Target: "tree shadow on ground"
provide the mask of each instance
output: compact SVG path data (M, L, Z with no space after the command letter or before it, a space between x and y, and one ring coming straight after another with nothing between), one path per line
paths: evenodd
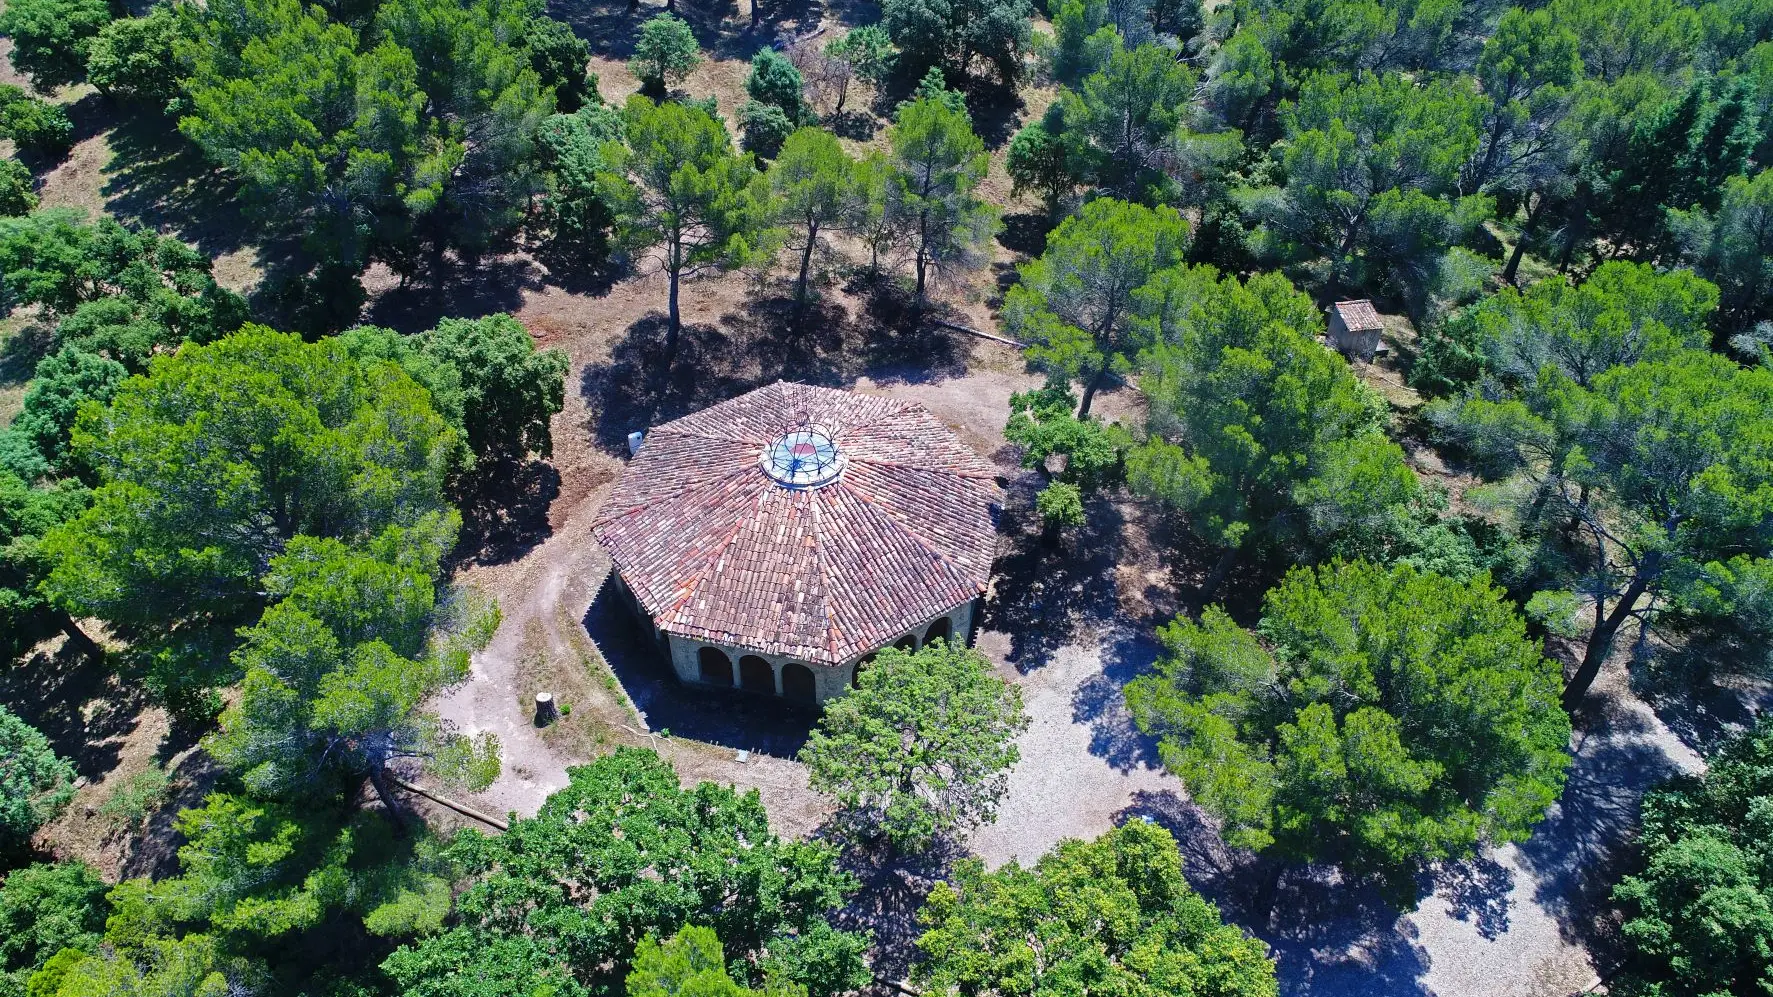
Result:
M1216 823L1197 806L1168 790L1137 792L1130 805L1115 816L1116 823L1145 818L1166 828L1177 839L1190 885L1218 906L1227 920L1241 925L1270 945L1283 993L1329 997L1369 997L1374 994L1429 997L1423 979L1429 967L1427 953L1417 941L1415 927L1371 890L1346 886L1333 868L1293 868L1285 878L1270 915L1257 925L1249 906L1270 866L1251 852L1228 848L1219 836Z
M730 689L701 689L679 682L666 654L609 583L603 585L587 611L582 623L649 729L735 749L792 760L807 740L819 713L779 699Z
M1057 544L1045 537L1033 508L1034 495L1045 482L1033 471L1023 471L1013 479L1006 494L1000 526L999 555L994 566L993 593L985 603L980 627L1010 635L1010 649L1006 660L1024 674L1047 665L1060 648L1078 641L1080 636L1113 626L1119 609L1119 589L1115 571L1121 552L1123 519L1120 509L1106 500L1087 504L1085 525L1071 529Z
M1757 717L1773 709L1773 681L1751 677L1728 676L1720 679L1683 684L1683 688L1666 690L1653 688L1642 690L1646 701L1665 725L1688 747L1698 753L1709 756L1735 735L1754 724Z
M956 861L965 856L965 849L944 841L925 853L911 856L899 855L884 847L850 847L843 850L839 865L858 879L862 887L832 919L840 929L869 932L872 936L871 969L877 981L904 981L918 956L915 943L922 930L915 917L936 882L945 878ZM828 824L815 833L815 838L840 839L837 829Z
M1651 713L1629 708L1610 698L1600 710L1592 698L1588 709L1578 716L1575 757L1561 798L1520 849L1523 865L1535 874L1535 901L1555 918L1565 941L1605 947L1611 934L1610 889L1632 854L1628 843L1637 825L1643 791L1681 772L1680 766L1657 741Z
M588 430L599 448L623 455L628 433L657 425L779 379L841 388L866 375L877 381L930 381L965 373L970 346L944 330L927 327L903 333L890 324L892 310L855 317L834 300L815 301L800 312L789 297L766 295L751 298L716 324L684 324L675 355L666 356L666 317L654 312L634 323L612 347L609 361L584 367L579 386L590 412Z
M769 47L781 36L803 34L818 27L825 10L820 0L778 0L761 4L754 31L749 0L678 0L673 13L688 23L702 51L717 59L748 59L763 47ZM666 11L664 5L626 0L582 0L570 3L556 1L548 5L549 15L566 23L589 44L594 55L607 59L625 60L631 57L643 22Z
M1486 940L1494 941L1509 929L1511 903L1509 897L1514 885L1514 873L1489 855L1481 853L1469 859L1446 865L1431 876L1423 877L1427 889L1443 897L1449 905L1448 914L1455 919L1473 923L1479 935Z
M447 253L435 258L425 273L374 297L364 321L410 334L433 328L443 318L477 318L492 314L514 312L523 306L523 292L540 290L543 285L542 270L526 255L510 254L469 262Z
M560 493L561 477L557 469L544 460L534 460L517 467L500 467L478 475L483 484L457 504L462 516L462 527L452 559L457 566L505 564L520 558L553 534L548 514L553 501Z
M1043 211L1010 213L1003 216L1001 228L997 236L998 243L1011 252L1030 258L1038 257L1044 251L1048 237L1056 224L1055 219Z
M1090 753L1103 759L1123 774L1138 768L1162 768L1156 739L1140 732L1126 706L1124 691L1127 684L1137 677L1150 671L1162 650L1149 628L1139 623L1122 628L1103 648L1101 670L1077 688L1073 696L1073 722L1088 725L1091 732Z
M113 155L103 170L105 177L101 190L108 211L122 220L173 233L213 259L248 246L260 228L246 218L235 180L207 162L199 149L177 132L175 123L157 113L121 114L107 106L108 120L116 125L108 138Z
M168 775L172 785L178 788L140 825L129 829L124 838L124 856L119 866L123 878L147 877L157 880L179 873L178 850L185 842L184 836L174 828L173 822L183 810L199 806L223 774L221 767L204 751L189 753Z
M95 782L117 766L124 741L139 724L147 696L139 683L126 682L102 660L86 657L59 638L40 645L17 664L0 670L0 702L6 703L22 720L43 733L57 754L71 761L77 774Z
M50 351L54 343L54 326L38 320L30 320L10 336L0 342L0 389L22 386L33 378L36 366Z
M972 116L974 132L984 143L987 149L995 150L1007 143L1017 129L1024 103L1015 86L1006 85L995 79L971 77L961 83L961 88L966 96L967 107Z

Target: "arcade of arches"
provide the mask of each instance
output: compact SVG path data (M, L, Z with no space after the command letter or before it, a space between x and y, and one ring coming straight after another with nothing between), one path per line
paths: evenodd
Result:
M708 686L737 689L754 694L773 696L804 705L815 705L857 686L861 672L877 657L874 652L862 656L849 665L833 667L762 654L735 647L724 647L690 641L673 635L669 638L680 678ZM968 603L893 641L893 646L913 652L935 640L955 640L955 633L968 634L974 607ZM684 660L683 653L694 647L692 660Z

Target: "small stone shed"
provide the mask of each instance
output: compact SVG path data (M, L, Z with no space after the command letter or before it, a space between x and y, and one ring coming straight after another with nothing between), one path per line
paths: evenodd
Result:
M889 644L914 649L934 639L972 641L979 605L990 577L1002 496L995 469L916 403L781 381L649 430L591 528L614 562L611 584L646 624L680 680L818 704L847 691L875 652Z
M1375 308L1368 299L1336 302L1329 310L1328 323L1328 336L1330 344L1345 355L1371 361L1381 345L1382 324Z

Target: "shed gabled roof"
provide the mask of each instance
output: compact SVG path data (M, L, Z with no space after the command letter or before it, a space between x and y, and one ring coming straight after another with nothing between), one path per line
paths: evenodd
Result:
M1379 315L1369 299L1336 302L1334 307L1345 327L1351 331L1364 331L1379 330L1383 328Z
M1001 501L995 469L917 404L782 381L652 429L602 507L592 530L657 626L671 633L834 665L890 642L911 628L985 592L995 551L994 507ZM765 470L766 451L788 434L811 429L828 436L844 463L835 478L816 487L785 486Z

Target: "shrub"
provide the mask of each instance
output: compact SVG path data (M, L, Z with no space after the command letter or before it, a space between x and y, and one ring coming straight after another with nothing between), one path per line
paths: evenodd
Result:
M57 815L74 796L72 764L55 754L45 736L0 705L0 853L12 852L24 846L35 831Z
M33 97L17 86L0 85L0 137L12 138L19 147L49 158L55 158L66 152L72 141L72 123L61 106Z

